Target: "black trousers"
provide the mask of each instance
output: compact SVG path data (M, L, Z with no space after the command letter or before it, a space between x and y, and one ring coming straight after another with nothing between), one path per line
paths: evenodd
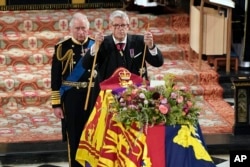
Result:
M63 131L67 133L66 134L68 146L69 162L71 166L69 167L82 167L75 159L82 132L91 112L92 105L88 105L88 109L84 111L84 107L86 99L87 92L87 88L83 88L77 89L78 88L73 88L64 93L63 99L64 111L64 122ZM92 102L92 99L89 101Z

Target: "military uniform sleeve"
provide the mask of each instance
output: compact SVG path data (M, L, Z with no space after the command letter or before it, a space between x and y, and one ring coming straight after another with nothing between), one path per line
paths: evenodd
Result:
M55 51L53 55L52 61L51 74L51 91L52 89L51 96L51 100L52 106L53 108L61 106L60 88L61 87L62 79L62 62L58 60L57 55L58 50L58 46L62 44L57 44L55 47Z

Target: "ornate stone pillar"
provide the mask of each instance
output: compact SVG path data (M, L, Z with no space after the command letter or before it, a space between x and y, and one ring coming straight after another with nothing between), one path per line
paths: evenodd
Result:
M234 96L235 104L235 123L233 129L235 135L241 135L250 134L250 77L235 77L231 79L234 86L235 92Z

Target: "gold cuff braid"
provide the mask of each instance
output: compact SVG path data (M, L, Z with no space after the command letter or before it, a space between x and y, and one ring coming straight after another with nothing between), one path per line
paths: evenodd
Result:
M61 104L60 96L60 92L58 91L52 91L51 96L51 101L52 105L57 105Z

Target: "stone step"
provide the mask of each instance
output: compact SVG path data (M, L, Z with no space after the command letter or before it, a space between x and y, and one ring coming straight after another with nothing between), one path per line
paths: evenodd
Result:
M0 70L1 68L0 75L0 93L7 93L7 92L11 94L17 91L33 91L38 90L49 91L50 89L51 82L50 73L51 67L49 64L45 65L25 65L21 64L23 65L7 66L5 67L7 68L1 67Z
M48 64L47 65L51 64L52 58L54 51L54 47L46 47L48 48L36 49L25 49L17 48L5 49L1 50L0 55L0 68L7 68L7 66L13 66L21 64L22 65L44 65Z
M1 27L0 28L1 32L11 31L9 30L22 32L39 31L47 30L52 31L68 31L68 22L73 14L77 12L81 12L87 15L90 22L90 29L95 31L101 29L105 31L108 30L108 23L109 13L117 9L83 9L71 9L67 10L31 10L9 11L0 11L0 25L6 25ZM181 29L184 27L189 27L189 17L187 13L179 14L171 14L159 16L155 16L150 14L139 14L138 12L134 12L130 11L132 12L127 12L130 18L130 26L132 30L146 29L149 27L171 27L174 29Z
M50 47L38 49L27 49L15 48L5 49L1 50L0 55L0 69L3 69L9 67L7 66L11 66L10 68L14 68L12 66L21 65L34 65L34 67L38 67L41 65L50 65L52 60L52 58L54 51L54 47ZM157 45L162 52L165 59L176 60L182 60L186 59L187 55L187 45L171 45L157 44Z
M0 49L8 49L15 48L30 49L34 50L35 49L41 49L49 47L53 47L54 45L60 41L69 37L70 35L69 31L55 31L43 30L45 31L33 32L22 32L10 31L2 32L0 33L0 37L2 40L0 42ZM157 44L164 44L168 45L168 44L172 45L179 44L188 44L189 42L189 34L184 30L178 31L174 30L171 28L164 28L166 27L160 28L152 27L148 29L151 31L154 37L154 42ZM143 34L143 31L138 31L131 30L130 33L135 34ZM90 31L89 33L90 37L94 37L94 31ZM110 34L109 30L104 32L106 35Z
M51 91L47 90L32 89L28 90L19 90L11 92L0 92L1 98L0 105L1 103L1 108L0 108L2 112L7 113L9 109L14 109L19 111L17 112L21 112L22 108L25 107L35 107L44 106L48 108L50 108L51 105L50 102Z
M223 90L220 86L215 84L218 79L217 73L208 68L202 72L197 72L188 62L184 60L175 60L165 59L164 64L161 68L156 68L148 65L148 72L150 80L153 79L161 79L164 75L172 73L176 77L175 81L181 86L185 86L189 89L196 95L204 95L206 98L206 95L214 94L213 99L221 94ZM37 90L38 91L50 91L51 79L50 73L51 68L50 64L31 65L19 64L9 66L0 66L1 70L0 75L0 88L1 92L5 93L9 92L10 96L17 95L12 93L16 91L21 91L20 94L24 96L32 94L32 96L41 95L33 92ZM211 75L206 75L207 72ZM28 92L26 95L26 90ZM7 97L6 96L1 97Z
M19 49L28 49L33 50L46 48L50 47L54 47L54 45L65 38L69 35L69 32L67 31L63 32L59 31L58 32L45 30L46 31L35 32L31 32L23 33L19 32L11 31L0 33L0 38L2 39L0 42L0 49L10 49L14 48Z
M11 143L31 141L46 141L61 140L61 121L54 116L52 109L48 103L26 106L21 106L13 100L7 104L1 105L0 109L1 113L1 119L0 117L1 123L0 132L1 136L0 143Z

